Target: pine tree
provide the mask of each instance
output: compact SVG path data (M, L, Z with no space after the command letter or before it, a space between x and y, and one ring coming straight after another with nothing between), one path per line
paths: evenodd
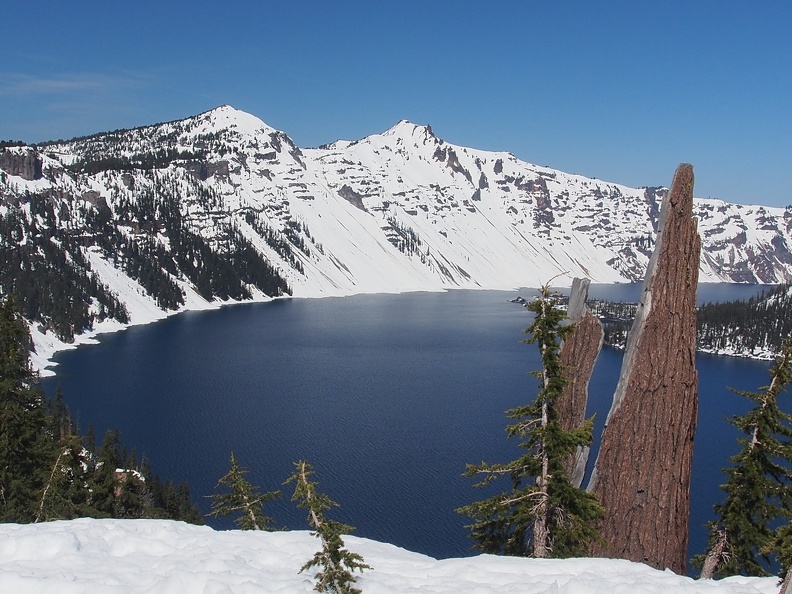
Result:
M83 517L161 517L163 513L147 485L145 472L141 473L134 451L128 456L120 450L120 435L118 431L108 431L103 445L97 455L93 429L90 425L84 448L64 401L62 391L59 386L53 402L37 386L38 375L31 368L29 357L31 343L26 323L17 310L12 298L8 296L0 301L0 521L24 523ZM179 486L175 518L201 524L200 511L189 501L189 487Z
M234 522L243 530L271 530L272 518L264 515L263 505L267 502L280 497L281 493L277 490L261 494L258 487L252 485L244 478L248 471L239 466L232 451L230 455L230 470L218 482L217 486L226 486L231 492L209 496L213 501L210 516L219 517L242 513Z
M731 458L733 466L725 470L727 481L722 487L726 494L723 503L714 507L718 519L710 524L711 535L708 555L695 558L693 563L702 566L701 578L720 577L737 574L756 576L768 575L771 555L779 555L779 548L773 546L774 533L772 526L779 518L792 513L792 416L779 408L778 398L792 380L792 341L783 345L782 353L770 370L771 383L759 392L736 392L756 403L755 407L745 415L731 418L730 422L744 434L738 441L742 446L741 452ZM789 564L790 551L787 544L780 552L780 558Z
M543 370L533 373L540 381L539 392L535 402L505 411L507 416L515 422L507 427L508 438L521 438L520 447L526 452L514 461L504 464L468 465L464 475L482 477L476 487L484 487L500 477L509 477L512 489L460 508L458 512L473 518L473 523L468 526L477 548L486 553L541 557L565 557L585 555L591 542L598 537L596 524L604 513L595 496L573 485L564 463L577 447L591 444L593 419L589 419L582 427L567 431L562 429L555 406L556 401L562 393L565 381L559 355L560 341L573 330L573 325L562 325L566 315L558 306L558 297L546 285L540 289L540 296L526 306L535 313L534 322L524 331L531 336L524 342L538 344Z
M295 483L295 489L292 499L300 507L308 510L308 522L315 530L314 535L320 538L323 548L299 570L302 572L315 566L323 567L316 575L317 583L314 590L321 592L331 592L335 594L360 594L360 590L354 587L355 579L352 573L355 569L361 571L372 568L365 563L361 555L345 550L341 534L352 532L353 527L325 517L324 512L333 507L338 507L337 503L324 494L317 491L317 483L311 479L314 472L310 464L305 461L295 462L295 472L284 484Z
M36 518L38 505L57 455L53 441L49 438L50 420L46 411L46 398L36 385L36 375L32 370L29 360L29 350L30 340L26 324L19 314L12 298L8 295L0 304L0 521L31 522Z
M88 470L90 461L83 448L79 436L68 434L56 440L58 453L50 470L47 481L42 490L40 496L34 522L48 521L58 519L72 519L80 517L90 516L92 511L88 504L90 493L86 487L89 477ZM53 426L58 425L53 416Z
M120 440L120 432L116 430L108 430L105 434L103 443L94 459L88 484L91 493L90 506L92 510L91 514L100 518L106 518L115 517L116 511L116 500L118 485L118 481L116 477L116 470L121 465Z
M775 535L766 550L767 552L772 551L776 552L781 568L779 575L782 579L781 588L779 594L792 594L792 514L787 509L788 522L776 530Z

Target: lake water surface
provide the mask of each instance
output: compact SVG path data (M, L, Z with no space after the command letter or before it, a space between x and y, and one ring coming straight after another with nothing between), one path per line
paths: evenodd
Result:
M306 459L314 465L321 489L341 504L334 517L357 527L355 534L388 542L438 558L472 555L464 518L452 510L484 495L461 475L466 463L507 461L516 457L516 445L506 440L504 410L529 401L536 393L536 379L526 373L540 366L535 346L520 343L531 316L522 306L508 302L517 291L453 291L446 293L375 295L237 305L209 312L184 313L154 324L100 337L102 343L58 354L57 376L43 382L50 395L58 382L82 431L91 423L100 438L107 428L120 428L125 445L149 456L157 473L168 479L187 480L205 512L218 478L227 471L230 450L250 472L248 478L264 490L278 489L292 471L294 461ZM723 418L746 409L743 401L726 387L753 390L767 383L767 362L699 355L700 409L694 464L691 555L702 551L707 539L703 524L710 518L712 504L721 500L722 469L737 448L735 431ZM605 419L621 363L621 352L604 348L590 388L590 412L598 411L599 426ZM307 529L304 512L291 505L288 487L282 500L271 503L267 510L283 528ZM700 301L742 298L759 292L756 287L702 285ZM637 285L592 287L591 297L635 300ZM211 521L212 526L229 528L231 523Z

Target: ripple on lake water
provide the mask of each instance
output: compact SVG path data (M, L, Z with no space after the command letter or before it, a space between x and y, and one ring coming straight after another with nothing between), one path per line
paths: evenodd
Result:
M508 302L517 292L456 292L361 296L239 305L208 312L181 314L151 325L101 337L101 346L84 347L58 355L58 375L44 382L49 393L61 382L67 402L83 429L92 423L100 437L106 428L120 427L124 443L149 457L160 476L189 482L204 511L218 478L226 472L231 449L262 490L276 489L290 475L293 461L307 458L315 467L320 488L342 505L335 517L358 527L356 533L440 558L471 554L464 519L452 510L482 496L461 473L466 463L505 461L516 457L516 446L505 439L505 409L524 403L536 394L536 379L526 373L540 366L535 346L520 343L530 319L526 309ZM700 355L700 417L694 462L691 554L701 551L707 538L702 525L710 516L711 505L721 497L718 488L736 433L722 418L745 404L725 386L754 390L766 383L767 363ZM591 385L591 408L598 411L598 424L604 421L621 363L621 353L604 348ZM288 493L268 509L279 525L306 529L304 512L293 507ZM624 300L635 298L637 286L593 287L593 297L609 290ZM718 295L729 289L711 287L707 292Z

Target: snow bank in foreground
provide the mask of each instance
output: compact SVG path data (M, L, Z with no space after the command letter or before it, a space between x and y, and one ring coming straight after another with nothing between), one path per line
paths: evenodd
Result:
M91 592L119 593L308 593L313 591L313 573L298 574L299 569L318 549L320 542L307 531L267 533L231 531L220 532L179 522L152 520L95 520L86 519L34 525L0 524L0 592L20 594L37 593L67 594ZM383 543L349 536L344 538L347 549L361 554L374 569L355 576L364 594L435 593L553 593L580 594L691 593L774 594L779 590L775 578L740 578L701 582L627 561L596 559L554 560L519 559L484 555L472 558L437 560Z

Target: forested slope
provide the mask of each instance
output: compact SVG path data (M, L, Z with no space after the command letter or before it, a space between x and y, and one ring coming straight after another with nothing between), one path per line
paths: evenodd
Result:
M719 354L771 359L780 354L783 341L792 335L792 284L786 283L769 289L750 299L718 303L707 303L699 307L697 313L697 348L701 351ZM634 317L636 304L598 300L590 300L589 305L602 322L605 332L605 343L618 348L623 348Z

